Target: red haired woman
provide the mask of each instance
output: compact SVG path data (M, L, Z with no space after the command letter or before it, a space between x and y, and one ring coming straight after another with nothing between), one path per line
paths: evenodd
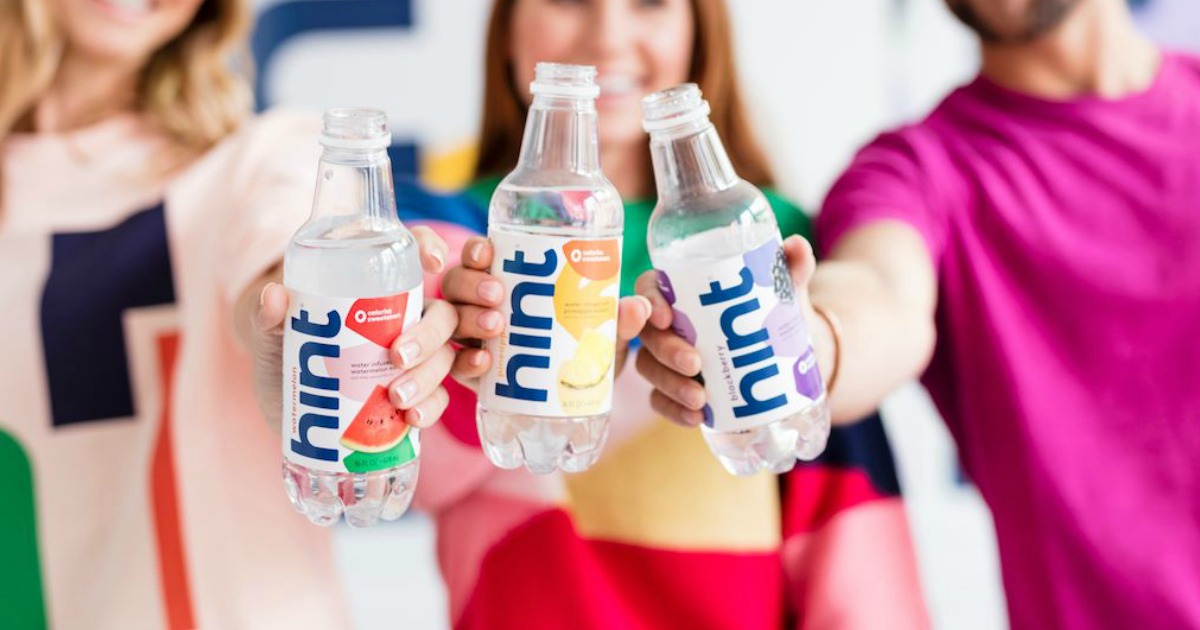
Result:
M449 588L454 625L459 628L919 628L927 625L894 468L878 416L836 430L823 459L780 477L733 478L716 463L699 433L656 421L648 383L628 366L618 377L610 440L598 463L584 473L538 477L523 471L495 471L479 450L472 403L453 403L442 427L430 432L425 482L417 493L438 521L440 560ZM472 195L483 208L500 178L516 164L536 61L595 65L602 92L597 103L601 165L626 202L621 294L633 295L633 280L650 267L644 234L653 204L654 182L647 140L641 128L641 96L688 80L699 84L712 108L712 119L740 176L766 189L783 233L809 235L809 222L798 208L773 191L771 169L754 138L737 84L728 16L722 0L498 0L490 22L481 149ZM465 243L462 265L448 272L442 290L460 306L460 337L492 338L502 330L496 310L503 290L487 273L492 251L482 238ZM468 381L491 363L485 351L468 349L459 354L457 375ZM620 328L635 332L650 310L641 298L624 298Z

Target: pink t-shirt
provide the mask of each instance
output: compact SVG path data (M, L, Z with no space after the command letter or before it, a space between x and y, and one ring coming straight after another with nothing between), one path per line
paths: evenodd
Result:
M350 624L333 564L328 531L311 525L288 505L281 483L279 437L261 418L251 388L251 359L234 340L233 303L250 282L281 258L286 242L309 212L319 152L316 117L267 113L176 173L156 176L168 146L138 115L120 116L72 133L17 135L3 144L3 219L0 223L0 358L0 628L170 629L341 628Z
M982 78L954 92L923 122L882 136L862 150L827 198L817 229L826 250L854 228L889 219L906 222L922 233L935 263L939 286L936 353L923 379L959 445L965 469L993 510L1012 625L1018 629L1171 629L1200 627L1200 288L1200 60L1168 53L1151 88L1118 100L1085 98L1070 102L1051 102L1012 92Z

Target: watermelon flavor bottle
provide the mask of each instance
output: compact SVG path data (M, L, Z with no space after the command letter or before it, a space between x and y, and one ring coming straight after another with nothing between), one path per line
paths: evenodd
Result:
M397 217L390 164L386 151L391 141L385 113L375 109L334 109L325 113L321 157L311 217L295 234L284 259L284 283L291 299L283 336L283 482L293 506L316 524L329 526L344 516L351 526L362 527L400 517L410 505L418 474L419 435L390 403L386 389L399 373L388 357L392 342L421 317L423 276L416 241Z
M540 63L531 87L532 99L517 168L500 183L489 206L488 235L495 249L491 271L506 287L500 310L506 326L502 336L485 344L492 355L492 368L481 378L477 414L478 433L487 456L499 467L511 469L523 466L534 473L577 472L589 468L599 456L607 434L612 401L623 208L618 193L600 170L596 99L599 93L595 67Z

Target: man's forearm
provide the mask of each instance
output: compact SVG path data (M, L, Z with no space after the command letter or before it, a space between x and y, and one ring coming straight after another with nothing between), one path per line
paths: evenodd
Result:
M906 227L898 236L890 233L892 226L875 233L870 226L856 243L848 239L847 248L839 248L831 260L819 264L810 285L811 300L840 320L840 346L835 353L832 333L827 322L820 315L814 318L814 340L823 375L827 380L837 362L838 376L830 397L834 423L852 422L874 411L885 396L905 382L919 376L930 359L936 338L933 315L936 292L932 269L920 237Z

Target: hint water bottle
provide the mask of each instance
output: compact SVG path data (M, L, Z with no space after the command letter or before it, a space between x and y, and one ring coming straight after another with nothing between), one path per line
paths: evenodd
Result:
M500 184L490 203L488 235L496 251L491 271L505 286L505 299L500 309L506 325L504 335L486 344L494 363L481 382L477 415L478 429L485 452L496 466L511 469L523 465L535 473L583 471L596 462L606 437L612 398L623 207L618 194L599 168L595 67L538 63L531 91L533 95L518 165Z
M703 432L713 453L727 470L736 475L750 475L764 469L779 473L792 469L796 458L811 459L823 452L830 429L830 418L812 344L781 247L781 237L771 206L758 190L738 177L708 116L709 108L696 85L688 83L644 98L644 128L651 134L651 149L659 200L649 223L648 246L662 293L674 310L673 330L697 348L703 358L700 380L707 392Z
M332 525L344 514L349 525L361 527L400 517L409 505L418 478L419 434L388 401L388 386L399 372L389 359L389 348L400 333L416 323L422 310L423 275L415 239L397 217L389 158L385 152L391 141L385 112L372 109L335 109L325 113L321 158L311 218L295 234L284 259L284 281L290 300L283 347L283 478L291 503L317 525Z

